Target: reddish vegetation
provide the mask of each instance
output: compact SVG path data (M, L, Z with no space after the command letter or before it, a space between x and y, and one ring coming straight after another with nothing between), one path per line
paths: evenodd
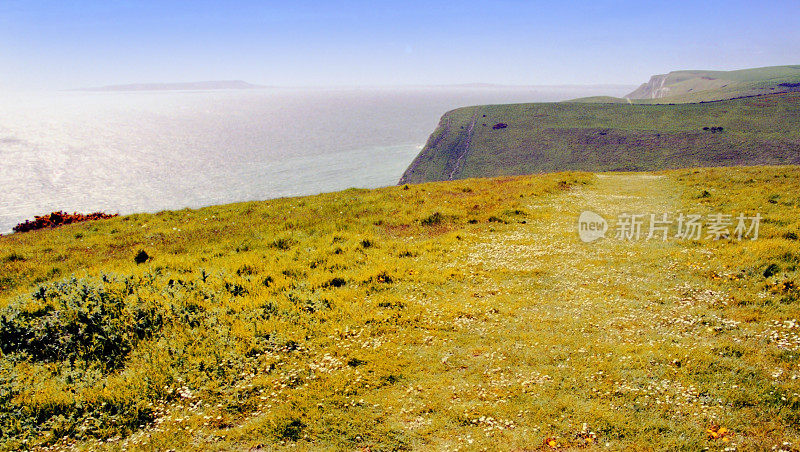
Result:
M71 214L61 211L57 211L45 216L35 216L34 221L28 220L15 226L13 229L14 232L26 232L39 229L50 228L73 223L111 218L119 215L117 214L108 214L101 212L86 214L75 213Z

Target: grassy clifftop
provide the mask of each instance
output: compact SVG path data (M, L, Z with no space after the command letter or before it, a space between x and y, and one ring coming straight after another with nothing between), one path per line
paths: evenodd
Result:
M785 93L702 104L648 105L620 103L544 103L477 106L458 109L445 114L423 149L401 178L400 183L406 183L572 170L589 171L643 171L685 167L778 164L800 164L800 93Z
M800 90L800 65L792 66L777 66L731 71L676 71L652 77L650 81L624 97L651 103L670 102L692 102L709 101Z
M800 218L800 170L794 167L681 170L650 174L606 174L570 173L435 183L130 216L0 237L0 450L18 450L50 445L81 450L455 450L552 450L600 446L605 450L771 449L800 442L800 291ZM759 240L615 240L613 236L588 245L579 241L575 226L579 213L588 208L612 221L621 213L762 214ZM133 261L142 249L150 259Z
M788 65L757 68L731 71L688 70L671 72L667 74L656 75L623 98L605 97L595 97L575 99L570 102L618 102L651 104L674 103L692 103L724 100L761 95L800 91L800 65Z

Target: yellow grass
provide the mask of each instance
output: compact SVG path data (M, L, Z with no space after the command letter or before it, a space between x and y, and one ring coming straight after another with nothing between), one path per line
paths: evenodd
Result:
M34 312L49 303L68 314L57 293L45 302L31 295L39 282L56 291L49 281L68 280L73 272L83 279L71 284L122 299L128 311L140 305L160 314L164 322L131 344L116 367L86 344L50 357L33 358L35 351L11 351L4 342L0 382L4 449L46 446L84 450L245 450L251 448L305 450L725 450L793 449L798 447L800 348L797 283L800 171L795 167L682 170L653 174L568 174L462 181L362 191L128 217L0 238L6 325L13 324L10 312ZM622 240L610 238L587 244L578 240L577 218L584 209L597 212L613 223L619 213L759 213L764 217L758 241ZM129 331L136 317L124 317L108 331ZM154 258L141 266L132 261L139 248Z

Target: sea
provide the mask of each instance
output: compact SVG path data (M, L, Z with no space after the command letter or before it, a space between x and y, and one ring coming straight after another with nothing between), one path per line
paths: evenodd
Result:
M0 233L9 233L15 224L53 211L121 213L150 212L336 191L353 187L370 188L395 185L446 111L467 105L531 102L547 102L594 95L624 95L631 87L508 87L473 85L467 86L378 88L279 88L197 91L114 91L0 92Z

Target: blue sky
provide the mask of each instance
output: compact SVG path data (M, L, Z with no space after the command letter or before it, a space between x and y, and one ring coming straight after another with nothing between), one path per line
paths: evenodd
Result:
M170 1L130 0L74 1L0 0L0 89L71 88L123 83L241 79L258 84L294 86L336 86L483 83L514 84L638 84L653 74L679 69L727 69L800 63L800 1L675 1L665 2L611 0L579 1L372 1Z

